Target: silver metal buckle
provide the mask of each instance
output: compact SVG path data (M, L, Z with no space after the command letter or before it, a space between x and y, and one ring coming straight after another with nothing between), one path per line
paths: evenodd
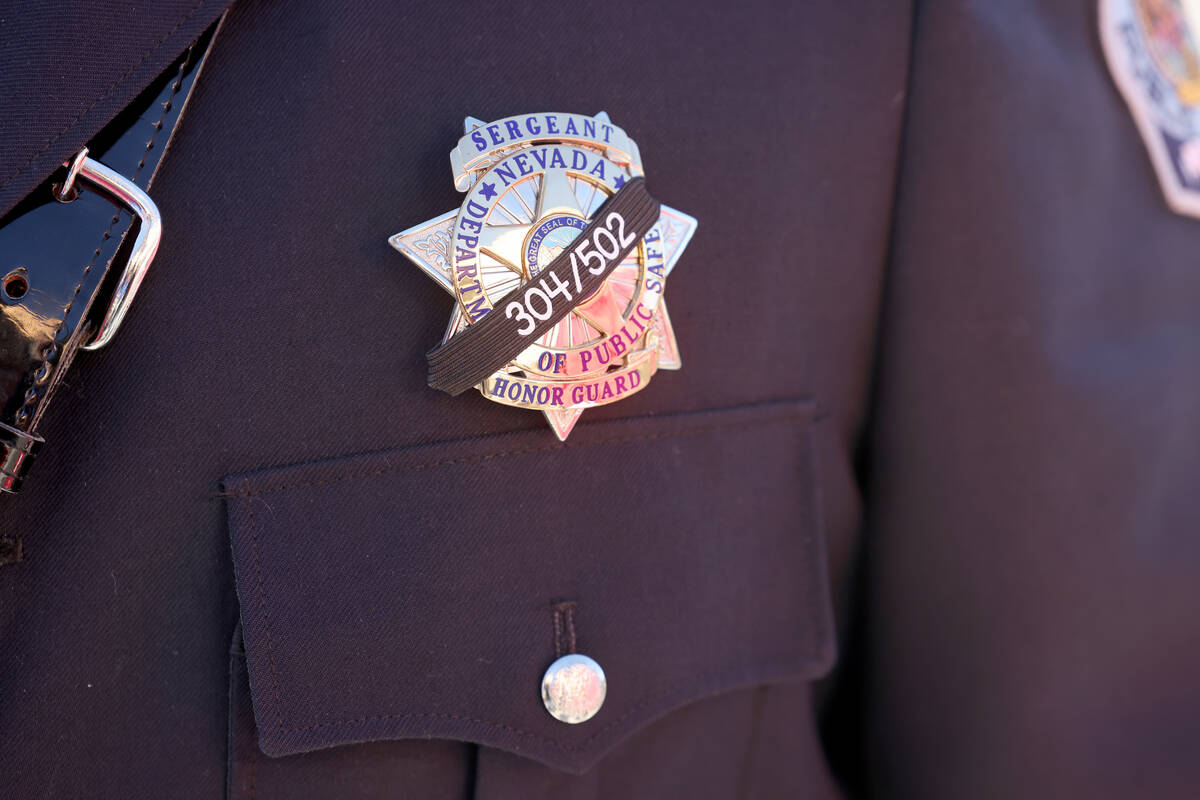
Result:
M71 161L64 164L70 171L55 195L62 201L72 196L76 179L80 178L97 190L124 205L138 220L138 232L130 255L115 289L108 308L93 339L81 347L86 350L97 350L109 343L115 335L128 311L156 253L161 239L162 226L161 215L156 205L146 193L133 182L102 164L88 157L88 150L85 146Z

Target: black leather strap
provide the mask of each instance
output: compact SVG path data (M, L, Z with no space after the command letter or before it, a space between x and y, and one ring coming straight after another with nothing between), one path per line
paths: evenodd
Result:
M104 196L82 187L68 203L55 199L54 180L62 180L63 172L51 177L0 221L0 492L16 492L42 442L36 431L51 399L81 345L87 342L104 312L133 237L126 236L135 228L134 216ZM90 156L146 190L160 164L216 32L218 22L198 40L124 112L89 143Z

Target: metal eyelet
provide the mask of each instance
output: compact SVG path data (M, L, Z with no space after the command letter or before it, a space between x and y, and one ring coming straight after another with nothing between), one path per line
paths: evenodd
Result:
M29 282L26 268L18 267L8 272L0 281L0 299L6 304L18 303L27 293L29 289Z

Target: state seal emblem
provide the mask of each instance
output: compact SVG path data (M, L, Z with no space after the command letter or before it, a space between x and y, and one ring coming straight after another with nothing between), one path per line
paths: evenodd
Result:
M1200 42L1200 0L1101 0L1099 17L1103 47L1112 75L1134 118L1170 207L1178 213L1200 218Z
M664 298L667 280L696 228L696 220L649 197L637 144L603 112L592 116L567 113L539 113L514 116L489 123L470 117L450 157L454 186L465 195L461 207L394 235L388 241L456 300L441 344L429 353L429 385L454 395L474 387L491 401L543 412L559 439L565 439L585 409L614 402L644 389L658 370L680 369L681 359Z

